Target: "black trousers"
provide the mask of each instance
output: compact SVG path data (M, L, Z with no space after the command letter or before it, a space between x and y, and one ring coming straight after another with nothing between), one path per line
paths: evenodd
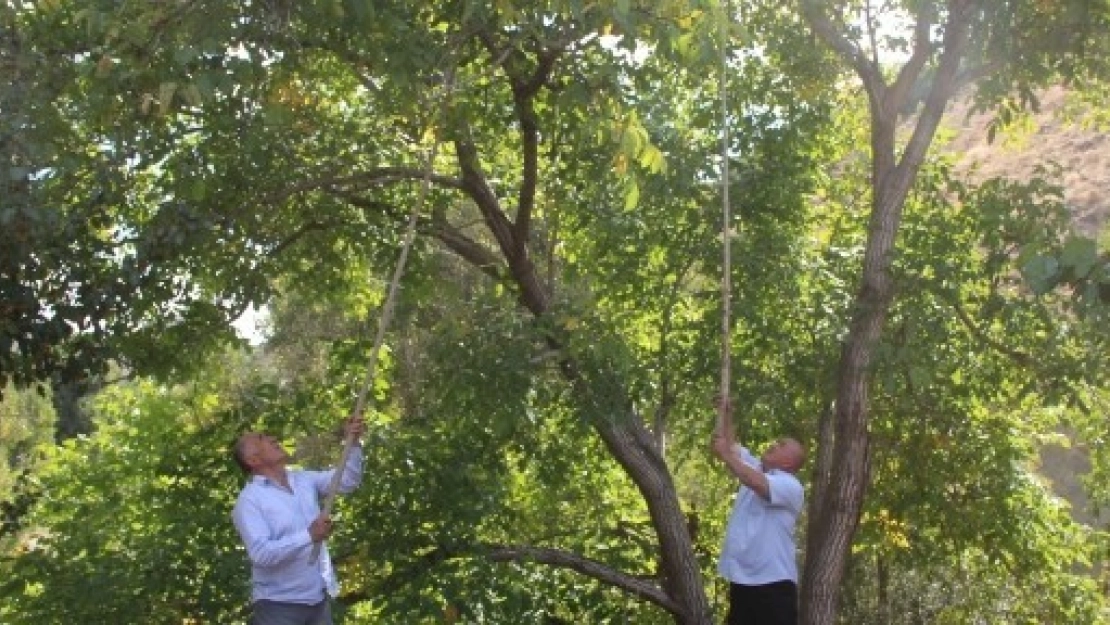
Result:
M797 585L791 581L782 581L769 584L752 586L730 583L729 607L726 625L797 625L798 611Z
M301 604L280 602L265 600L259 600L252 605L252 614L249 625L332 625L332 619L330 607L330 600L326 598L316 604Z

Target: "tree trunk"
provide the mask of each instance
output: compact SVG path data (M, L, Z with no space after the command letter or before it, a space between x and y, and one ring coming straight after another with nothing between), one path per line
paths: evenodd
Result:
M712 625L712 615L705 589L702 573L694 552L686 521L668 468L651 434L644 426L638 415L631 414L625 418L598 424L597 429L610 452L626 470L644 497L659 541L661 585L681 612L672 612L677 625Z
M637 486L646 503L659 543L660 564L659 583L669 600L660 606L672 613L678 625L712 625L712 616L700 568L676 490L659 445L630 405L623 413L594 419L594 427L610 452ZM478 207L502 254L508 274L519 289L519 302L538 320L548 313L551 298L530 257L527 242L531 235L529 226L535 176L526 174L515 221L507 217L481 169L476 146L466 140L455 140L455 147L461 171L462 186ZM538 140L538 134L531 119L527 90L519 84L514 90L527 153L534 150ZM571 357L567 356L560 365L569 383L585 397L594 395ZM453 249L481 265L484 261L457 239L445 240ZM558 338L549 335L548 340L552 348L559 350L563 347ZM535 158L525 158L527 173L535 169Z
M852 65L868 93L871 120L872 180L872 208L861 280L847 338L840 354L836 400L831 423L822 422L807 530L806 559L800 587L801 619L806 625L833 625L837 620L839 596L869 481L869 389L873 352L880 339L895 291L890 272L904 203L923 162L947 104L956 90L959 66L966 47L969 19L974 3L968 0L950 0L937 70L922 111L901 156L897 156L895 136L900 112L928 59L936 52L929 37L935 15L923 13L918 16L914 52L890 86L885 81L881 70L844 37L824 13L806 4L806 16L819 36Z

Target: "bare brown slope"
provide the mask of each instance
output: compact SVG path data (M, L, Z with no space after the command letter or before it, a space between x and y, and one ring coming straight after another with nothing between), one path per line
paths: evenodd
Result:
M1037 166L1053 162L1062 168L1060 182L1065 190L1065 199L1072 209L1077 230L1088 236L1097 236L1106 226L1110 208L1110 135L1061 121L1066 95L1065 89L1057 87L1042 93L1040 112L1033 115L1031 127L996 137L993 143L988 141L988 127L993 114L981 113L970 115L970 103L966 101L955 103L946 117L946 126L956 134L941 149L958 154L961 169L972 172L975 180L998 176L1024 180L1032 176Z
M1110 212L1110 135L1061 120L1067 94L1063 88L1053 88L1042 94L1040 111L1032 116L1031 123L1018 131L997 136L993 142L987 140L992 113L970 114L970 102L964 101L955 104L946 117L946 127L955 135L941 148L957 155L959 169L970 174L973 180L1001 177L1023 180L1033 176L1036 168L1051 163L1061 166L1060 178L1056 180L1064 189L1065 200L1071 209L1076 230L1086 236L1097 237L1106 231ZM1055 493L1070 503L1075 518L1094 527L1110 524L1110 513L1094 514L1081 482L1090 469L1088 452L1069 432L1061 431L1062 443L1042 446L1040 474L1050 482Z

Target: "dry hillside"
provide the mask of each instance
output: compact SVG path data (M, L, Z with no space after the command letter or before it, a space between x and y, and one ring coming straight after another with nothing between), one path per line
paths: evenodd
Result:
M991 115L983 113L971 114L969 103L963 102L953 106L946 117L945 127L953 133L953 138L940 147L957 155L960 169L969 173L972 180L999 176L1021 180L1030 177L1038 165L1053 163L1061 167L1059 183L1063 186L1066 201L1072 210L1076 229L1084 235L1096 237L1108 230L1107 220L1110 215L1110 134L1080 127L1060 120L1067 93L1061 88L1053 88L1042 95L1040 112L1033 116L1031 125L1010 136L997 136L993 142L988 141L988 129ZM1086 450L1065 432L1061 434L1073 444L1045 446L1041 453L1041 473L1052 485L1056 493L1071 503L1074 515L1085 523L1105 525L1110 522L1110 513L1104 512L1096 518L1089 505L1080 481L1090 468Z
M988 142L989 113L970 114L970 106L966 101L953 106L946 117L945 126L956 135L941 148L959 155L961 169L973 172L973 177L980 179L999 176L1021 179L1028 178L1039 164L1055 163L1062 168L1060 182L1065 190L1065 199L1072 208L1077 229L1088 236L1095 236L1105 228L1110 209L1110 135L1064 122L1060 118L1066 95L1063 88L1053 88L1041 95L1041 111L1033 116L1031 127L996 137L994 142Z

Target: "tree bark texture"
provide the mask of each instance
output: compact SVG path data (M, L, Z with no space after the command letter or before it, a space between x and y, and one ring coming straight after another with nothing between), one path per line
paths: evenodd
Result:
M623 414L603 416L594 419L594 427L609 451L630 477L645 500L659 543L659 583L662 593L645 592L642 587L624 589L652 602L671 613L678 625L711 625L712 617L701 570L695 554L681 505L669 470L654 437L628 402L623 403L628 406ZM530 200L534 193L525 189L520 191L521 202L514 220L506 214L482 171L476 147L465 140L455 140L455 147L461 174L461 186L482 214L486 225L496 242L504 263L502 275L516 285L520 304L538 319L548 313L550 298L530 256L528 242L530 230L522 224L529 224ZM583 397L595 395L570 355L566 355L561 364L563 374ZM443 240L457 252L471 251L464 258L491 258L491 254L477 255L457 237ZM534 143L535 127L522 123L525 144ZM554 337L548 337L551 348L560 349L563 345ZM527 101L517 102L518 111L528 111ZM536 176L524 176L525 185L535 184ZM575 569L589 576L594 569L584 567ZM590 575L606 583L611 583L615 576L608 580Z
M830 423L822 420L807 532L806 552L800 592L802 622L808 625L833 625L837 620L840 593L869 482L869 393L872 359L895 294L891 274L895 242L905 200L923 162L946 105L956 90L958 69L966 47L969 18L974 0L949 0L940 47L928 38L935 16L925 12L918 16L914 53L890 86L885 82L879 66L842 35L819 6L808 2L802 8L814 31L853 67L868 94L871 118L872 182L873 201L862 273L848 334L840 354L836 399ZM919 78L927 60L937 55L937 72L910 139L899 156L896 151L897 120L913 83Z

